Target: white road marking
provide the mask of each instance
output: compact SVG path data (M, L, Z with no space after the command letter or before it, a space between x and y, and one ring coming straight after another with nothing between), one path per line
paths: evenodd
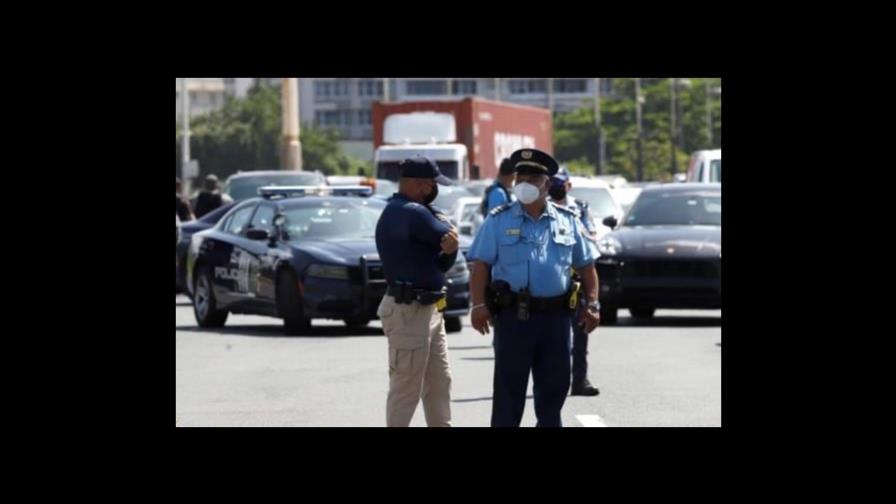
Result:
M576 415L576 419L585 427L607 427L607 426L598 414L594 414L592 415Z

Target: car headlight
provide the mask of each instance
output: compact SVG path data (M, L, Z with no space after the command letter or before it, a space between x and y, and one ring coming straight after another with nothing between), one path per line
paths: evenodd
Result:
M611 236L606 236L598 242L598 250L601 255L610 256L614 256L620 254L622 250L621 242L617 239Z
M314 277L332 279L349 280L348 268L341 266L332 266L317 264L313 264L308 269L307 275Z

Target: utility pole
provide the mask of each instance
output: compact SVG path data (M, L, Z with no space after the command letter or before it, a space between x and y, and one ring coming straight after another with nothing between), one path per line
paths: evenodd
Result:
M710 78L705 79L706 111L706 118L707 136L709 144L708 147L710 150L713 146L713 135L712 120L711 99L711 95Z
M642 147L643 141L642 118L642 112L641 107L643 98L641 95L641 78L635 78L635 94L636 116L637 140L637 166L636 178L638 182L643 181L643 156Z
M670 140L671 162L671 175L674 176L677 172L677 166L676 151L678 146L676 144L677 136L676 97L677 78L670 78Z
M553 116L554 108L553 83L554 79L548 77L547 82L547 89L548 107Z
M595 119L597 135L597 155L596 174L601 175L603 170L604 162L604 137L601 122L600 95L600 78L595 78Z
M189 107L188 78L181 78L181 115L182 143L181 170L184 195L188 197L191 193L191 183L187 172L189 163L191 158L190 151Z
M281 87L282 131L281 166L282 170L302 170L302 165L299 123L298 78L283 78Z

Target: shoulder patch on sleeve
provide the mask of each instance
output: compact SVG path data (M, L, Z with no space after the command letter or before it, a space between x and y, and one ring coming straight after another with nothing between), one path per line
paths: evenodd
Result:
M496 215L508 209L512 206L512 203L505 203L503 204L498 206L493 209L489 212L489 215Z

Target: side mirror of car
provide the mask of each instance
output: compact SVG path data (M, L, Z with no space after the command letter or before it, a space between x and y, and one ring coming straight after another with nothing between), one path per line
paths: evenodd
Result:
M270 236L267 230L263 229L249 229L246 233L247 238L251 240L267 240Z
M618 222L615 216L609 216L605 218L604 218L602 222L604 226L606 226L614 230L618 223Z

